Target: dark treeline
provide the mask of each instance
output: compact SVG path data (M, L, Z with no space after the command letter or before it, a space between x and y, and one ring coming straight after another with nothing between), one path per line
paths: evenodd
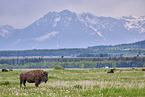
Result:
M65 68L101 68L107 66L111 67L109 68L122 67L144 67L145 65L145 57L114 57L109 57L107 58L24 58L18 59L20 58L12 59L0 59L0 68L7 68L12 69L17 68L21 69L22 68L52 68L57 65L61 66Z
M42 49L26 50L22 50L6 51L0 51L0 57L22 57L37 56L42 56L40 57L49 56L72 56L72 57L76 56L80 56L84 57L83 56L87 57L91 55L93 55L90 57L97 57L99 56L100 58L99 54L106 54L112 57L112 56L117 55L121 55L132 52L132 51L136 51L139 50L135 48L131 49L131 48L128 49L124 47L123 49L123 47L107 46L98 46L96 47L81 48L65 49Z
M76 57L101 57L101 58L105 57L109 57L109 55L107 54L81 54ZM121 55L120 54L120 56L121 56Z
M73 49L41 49L27 50L21 50L7 51L0 51L0 57L20 57L35 56L42 56L40 57L49 56L73 56L81 54L90 53L96 53L96 51L94 50L79 48L75 48Z
M17 64L18 65L23 65L27 63L32 63L45 62L49 62L47 63L54 62L73 62L88 61L100 61L105 59L101 58L46 58L41 57L37 58L11 58L13 59L7 58L3 58L5 59L1 58L0 60L0 64L4 64L13 65Z

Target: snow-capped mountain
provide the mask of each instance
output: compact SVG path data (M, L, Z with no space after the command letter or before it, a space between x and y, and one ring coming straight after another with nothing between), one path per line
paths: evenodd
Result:
M0 29L0 36L3 38L5 38L9 36L13 33L15 29L11 26L7 25L3 25L5 26L1 26Z
M44 48L42 49L61 48L82 48L90 46L103 45L110 45L126 43L137 42L135 41L145 40L145 17L133 17L135 16L117 18L109 17L98 17L88 13L77 14L68 10L64 10L60 12L50 12L43 17L33 23L27 27L23 29L14 29L13 27L6 25L0 27L0 46L1 44L0 50L13 49L39 49Z
M125 23L125 28L131 31L135 31L135 30L140 33L144 33L145 31L145 16L139 17L131 16L129 17L122 17L122 20L123 18L126 22Z

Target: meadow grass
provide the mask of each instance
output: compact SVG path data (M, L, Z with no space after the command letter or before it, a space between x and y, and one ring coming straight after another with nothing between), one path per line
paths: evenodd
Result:
M117 69L114 74L107 74L108 69L88 69L84 70L48 70L49 74L49 79L47 83L41 83L38 89L37 87L36 89L35 84L30 83L26 83L26 87L24 87L20 88L19 83L19 74L23 71L17 71L1 72L0 70L0 97L6 97L11 96L9 97L14 97L18 96L23 97L27 96L32 97L36 96L37 97L138 97L136 96L141 97L145 96L145 72L142 71L138 69L138 70L127 69L123 70L119 70Z

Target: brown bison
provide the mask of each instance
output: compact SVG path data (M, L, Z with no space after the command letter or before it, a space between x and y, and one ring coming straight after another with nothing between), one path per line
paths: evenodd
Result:
M108 73L114 73L114 70L112 68L111 71L106 72Z
M145 68L142 68L142 71L145 71Z
M8 70L6 69L2 69L2 72L8 72Z
M38 86L41 82L45 82L45 84L48 80L48 73L46 71L40 70L33 70L29 71L25 71L20 74L20 87L22 87L22 82L25 87L26 85L25 86L26 81L30 83L35 83L35 86L38 87Z

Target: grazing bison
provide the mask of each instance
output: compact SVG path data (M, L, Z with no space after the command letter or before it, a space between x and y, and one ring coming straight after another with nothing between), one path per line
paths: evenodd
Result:
M6 69L2 69L2 72L8 72L8 70Z
M38 86L41 82L45 82L46 83L48 79L48 73L46 71L40 70L33 70L29 71L26 71L21 73L20 76L20 87L22 87L22 82L25 87L26 85L25 86L26 81L30 83L35 83L35 86L38 87Z
M145 71L145 68L142 68L142 71Z
M112 68L111 71L106 72L108 73L114 73L114 70Z

